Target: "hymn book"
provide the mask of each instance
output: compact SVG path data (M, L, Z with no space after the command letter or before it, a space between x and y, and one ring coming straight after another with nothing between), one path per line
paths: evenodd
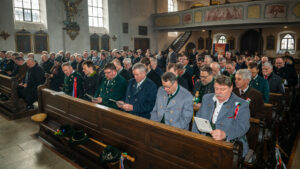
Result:
M210 122L206 119L201 118L197 117L194 117L195 122L197 127L199 131L207 133L209 133L213 130L212 129Z

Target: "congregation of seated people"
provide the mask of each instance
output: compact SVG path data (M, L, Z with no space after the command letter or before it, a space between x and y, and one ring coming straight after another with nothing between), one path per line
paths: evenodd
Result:
M249 128L249 117L256 117L256 113L262 110L264 104L269 102L270 93L285 93L284 86L290 87L298 85L298 78L294 66L294 60L288 54L283 57L274 58L274 62L270 62L271 58L266 56L233 54L228 51L223 54L209 55L207 51L197 52L194 48L191 54L174 52L170 47L168 53L160 52L154 54L148 49L143 53L142 49L125 51L115 49L111 51L85 51L81 54L60 51L55 53L42 52L40 60L34 53L28 53L26 57L19 53L11 51L0 51L0 73L7 76L13 76L17 78L19 95L27 104L26 110L33 109L33 103L38 100L37 87L45 82L45 78L49 79L49 88L55 91L62 91L68 95L112 108L179 128L188 130L194 116L208 119L213 127L213 131L208 134L200 132L193 122L192 131L210 136L214 139L227 141L238 140L243 141L243 157L247 152L248 148L245 136ZM235 113L237 109L241 113ZM195 115L194 109L198 110ZM225 112L229 115L224 116Z

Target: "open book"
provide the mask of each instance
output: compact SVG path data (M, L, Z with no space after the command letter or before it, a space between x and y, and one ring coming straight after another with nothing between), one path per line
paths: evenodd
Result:
M209 121L206 119L201 118L197 117L194 117L194 120L199 131L207 133L210 133L212 130L212 128Z

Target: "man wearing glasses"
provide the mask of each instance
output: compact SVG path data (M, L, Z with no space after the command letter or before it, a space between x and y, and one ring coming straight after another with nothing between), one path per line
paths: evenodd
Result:
M170 72L166 72L161 77L163 86L158 89L155 105L151 113L151 120L159 122L179 128L188 130L189 124L192 118L193 114L193 98L189 91L182 87L183 86L178 85L176 75Z
M202 98L205 94L209 93L213 93L214 91L214 80L213 75L212 68L206 65L200 68L200 81L198 81L196 82L193 90L193 94L194 96L199 98L199 103L196 103L195 106L198 110L200 107L202 102ZM196 96L196 93L198 93L198 96Z
M92 99L92 102L97 103L99 103L108 107L119 109L115 101L124 99L127 87L127 80L125 80L122 76L118 74L115 65L112 63L107 63L104 67L105 78L102 81L95 95L95 99Z

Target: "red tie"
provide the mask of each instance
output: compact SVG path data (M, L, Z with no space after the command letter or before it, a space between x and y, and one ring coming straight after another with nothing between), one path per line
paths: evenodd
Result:
M268 76L264 76L265 79L268 79Z

